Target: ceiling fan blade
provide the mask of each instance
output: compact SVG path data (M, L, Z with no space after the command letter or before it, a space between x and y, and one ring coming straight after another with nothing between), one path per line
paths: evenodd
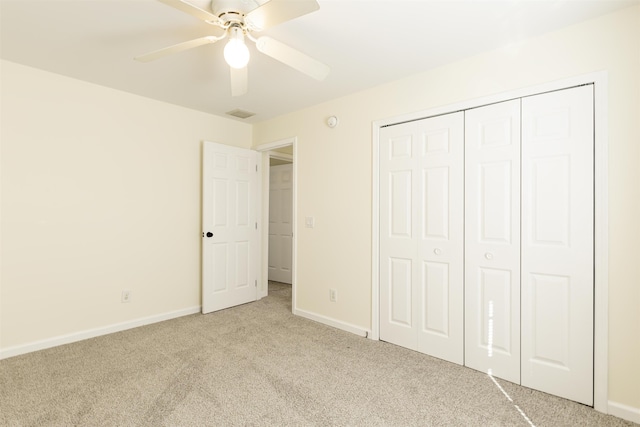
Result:
M136 57L133 59L143 62L149 62L171 54L186 50L210 43L213 43L221 39L216 37L210 36L206 36L201 38L200 38L181 43L164 48L148 53Z
M248 85L248 69L245 65L245 67L238 69L230 67L231 87L232 96L234 97L243 95L247 93Z
M264 36L257 39L256 46L259 51L315 79L320 81L324 80L331 70L328 66L312 58L301 52L267 36Z
M201 20L206 21L216 21L218 18L213 14L194 5L183 0L158 0L163 3L174 8L191 15Z
M245 17L245 21L250 27L256 31L260 31L309 13L318 10L319 6L316 0L271 0L248 13Z

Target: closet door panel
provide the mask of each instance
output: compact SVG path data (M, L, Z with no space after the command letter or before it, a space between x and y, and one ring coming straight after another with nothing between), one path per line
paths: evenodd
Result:
M583 86L570 89L524 98L522 102L523 125L522 140L522 385L540 390L590 405L593 403L593 252L594 248L593 153L593 86Z
M418 314L416 310L418 304L416 286L420 264L417 260L417 225L416 220L418 204L416 184L417 150L417 126L414 122L381 129L380 134L380 302L380 338L385 341L411 349L417 350Z
M418 351L459 364L463 363L463 336L464 332L463 317L463 214L463 192L464 114L460 112L418 121L417 125L419 154L418 158L419 192L420 205L418 210L419 226L417 254L420 263L418 295L419 308Z
M465 124L465 341L465 365L470 367L516 383L520 383L520 100L514 100L466 111Z
M479 268L478 284L479 288L477 305L484 308L480 313L482 319L477 325L480 341L486 348L488 357L493 357L493 353L500 353L507 357L511 355L513 346L511 340L512 316L511 311L512 307L511 298L513 278L510 270L506 270L490 268Z
M382 340L420 351L430 355L461 364L463 360L463 296L463 112L383 128L380 132L380 336Z

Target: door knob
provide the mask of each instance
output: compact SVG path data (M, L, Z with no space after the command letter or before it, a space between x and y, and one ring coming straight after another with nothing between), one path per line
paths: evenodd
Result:
M209 232L206 232L206 237L210 238L213 237L213 233Z

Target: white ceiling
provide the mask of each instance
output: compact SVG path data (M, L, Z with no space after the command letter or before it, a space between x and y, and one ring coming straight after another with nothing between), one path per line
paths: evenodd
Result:
M501 0L495 1L473 0L412 0L318 0L320 10L275 27L261 34L273 37L329 65L332 71L325 81L318 82L260 53L252 45L249 67L249 92L241 97L231 97L228 67L222 58L223 43L207 45L147 63L133 61L135 56L174 44L211 34L219 34L220 30L155 0L0 0L1 58L120 90L218 115L237 108L255 112L255 116L244 121L253 123L401 78L490 49L507 46L518 41L636 4L639 0ZM203 0L192 0L201 6Z

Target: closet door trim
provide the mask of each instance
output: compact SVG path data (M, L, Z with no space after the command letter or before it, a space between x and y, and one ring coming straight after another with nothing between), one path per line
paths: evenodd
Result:
M383 127L478 107L495 103L588 84L594 84L594 141L595 145L594 160L594 171L595 183L594 187L595 219L594 246L595 252L594 266L595 270L594 309L594 409L604 413L609 413L608 406L608 243L608 115L608 73L603 71L524 88L413 113L372 122L372 244L371 333L368 337L379 341L379 257L380 253L379 236L379 131Z

